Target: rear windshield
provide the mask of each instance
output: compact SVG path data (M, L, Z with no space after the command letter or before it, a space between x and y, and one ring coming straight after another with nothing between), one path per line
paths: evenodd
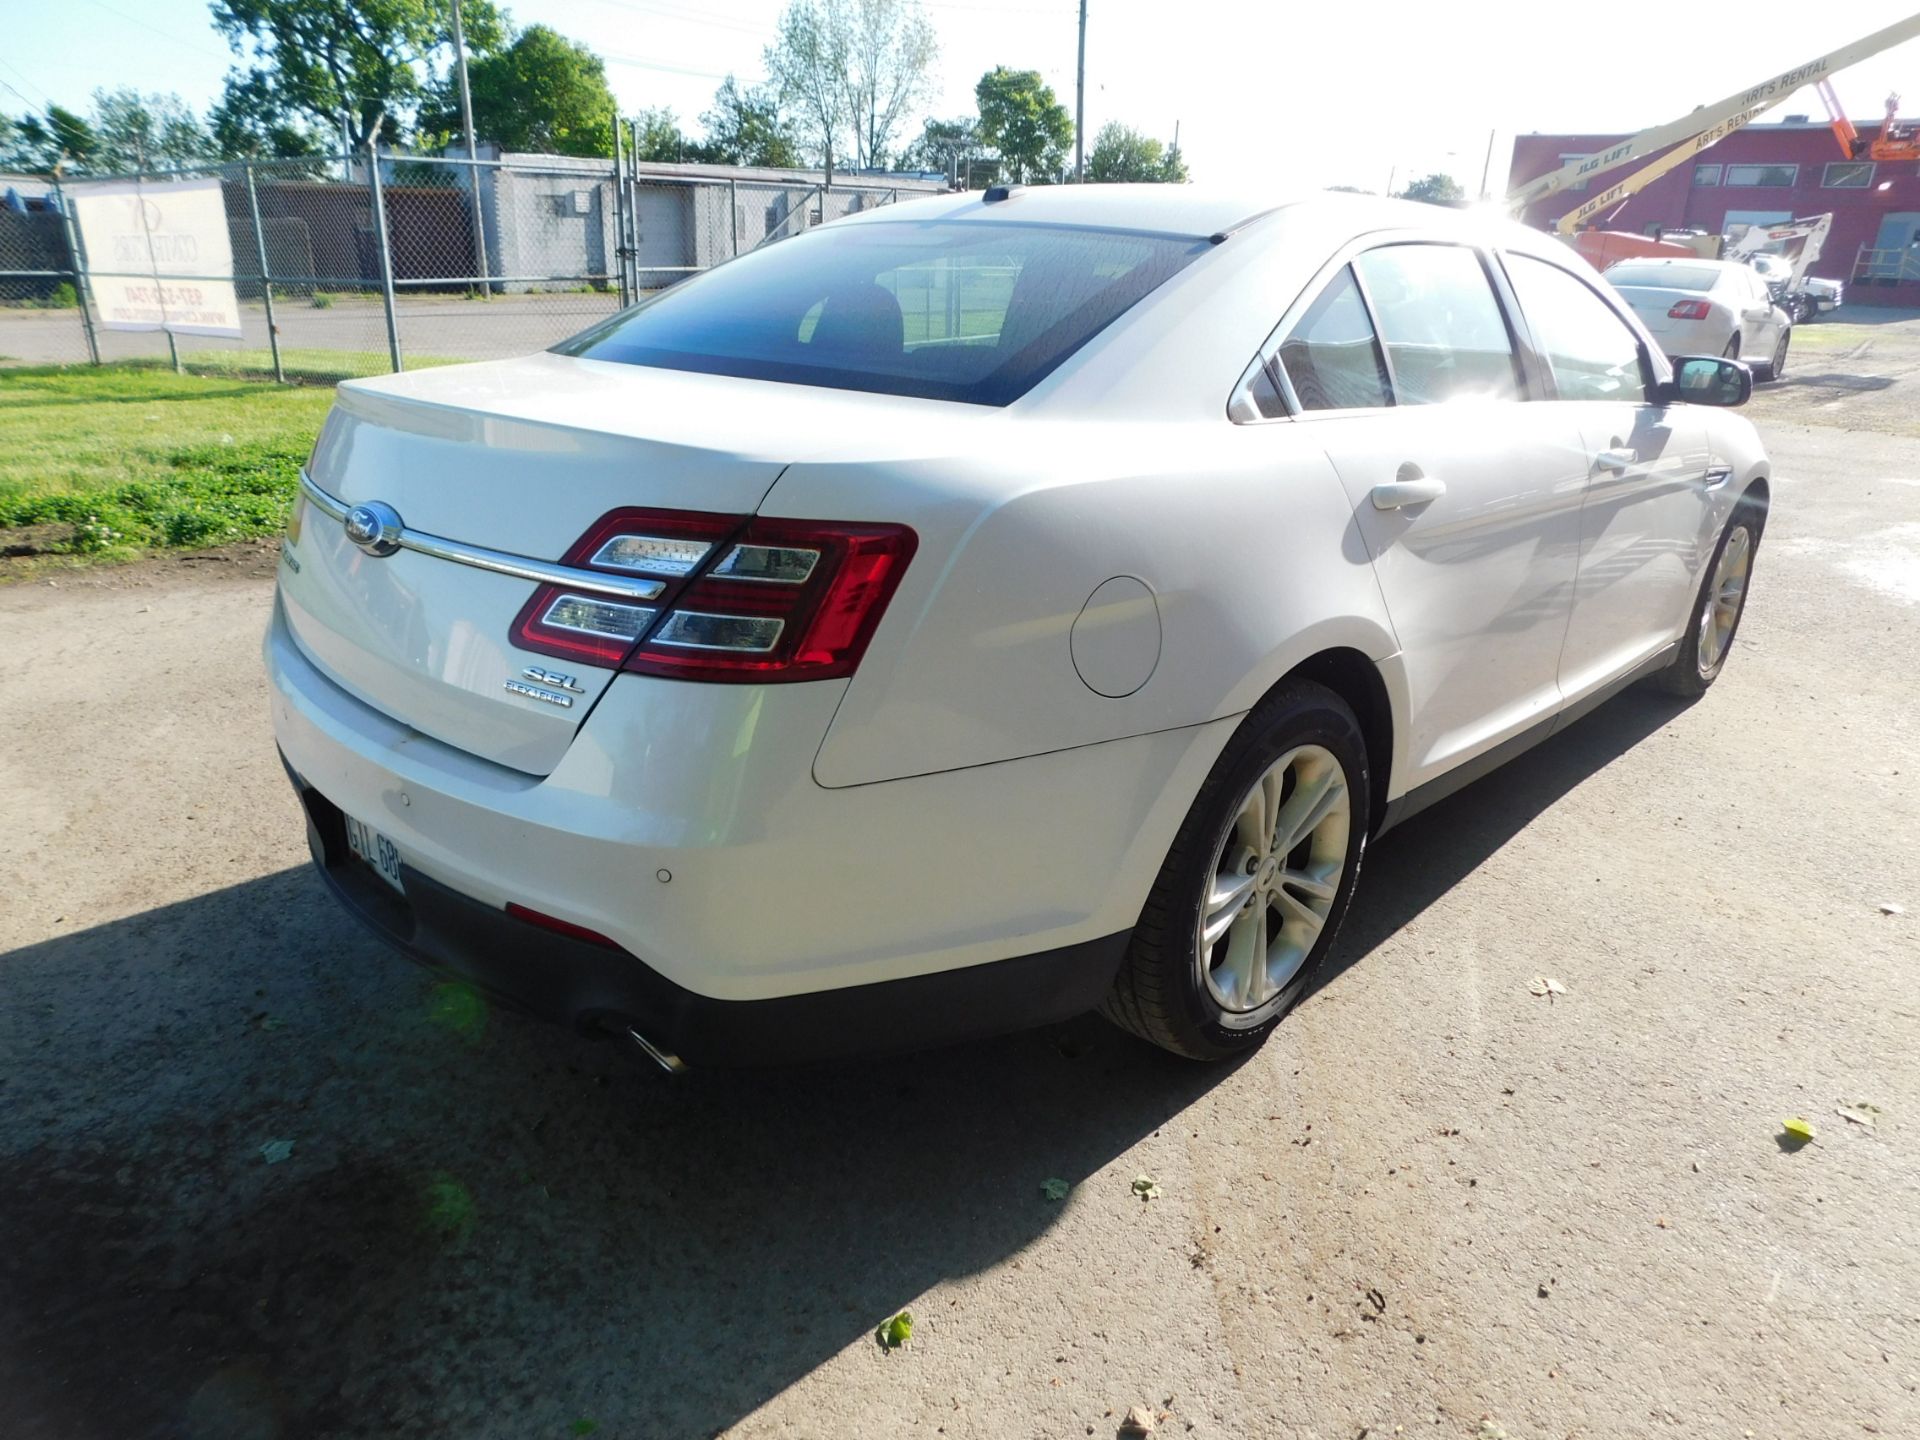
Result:
M1666 265L1651 265L1623 262L1607 269L1604 278L1617 287L1639 287L1704 292L1713 288L1721 272L1715 268L1680 264Z
M1017 400L1119 316L1208 248L1208 241L1190 237L1077 227L900 221L833 227L779 242L668 289L555 348L557 353L645 366L998 406Z

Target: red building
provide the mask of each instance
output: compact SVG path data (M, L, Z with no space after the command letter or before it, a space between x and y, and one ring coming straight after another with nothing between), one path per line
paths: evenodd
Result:
M1596 228L1650 233L1660 228L1693 228L1719 234L1735 223L1770 223L1830 212L1834 222L1812 274L1846 282L1849 303L1920 307L1920 165L1847 159L1829 126L1794 115L1782 123L1749 125L1658 179L1609 214L1593 217ZM1509 185L1517 185L1559 168L1568 159L1597 152L1628 137L1620 134L1516 136ZM1651 160L1651 155L1532 204L1522 214L1527 222L1543 229L1583 202L1587 190L1617 183ZM1856 122L1864 140L1877 136L1881 121Z

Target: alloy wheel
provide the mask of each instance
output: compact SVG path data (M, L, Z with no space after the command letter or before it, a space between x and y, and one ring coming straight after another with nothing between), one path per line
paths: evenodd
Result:
M1353 817L1351 796L1344 769L1329 749L1305 744L1282 755L1249 787L1216 853L1196 932L1196 964L1214 1002L1231 1015L1250 1015L1274 999L1299 974L1328 920L1344 873Z
M1700 621L1697 640L1697 663L1702 677L1712 677L1724 659L1742 610L1753 553L1751 531L1741 524L1731 532L1717 562L1711 587Z

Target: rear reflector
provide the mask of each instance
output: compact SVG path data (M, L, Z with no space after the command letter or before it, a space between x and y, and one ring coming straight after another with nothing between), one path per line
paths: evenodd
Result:
M1669 318L1692 320L1705 319L1711 314L1711 307L1708 302L1701 300L1682 300L1673 304L1667 313Z
M505 908L508 914L525 922L564 936L612 949L621 949L618 943L603 934L516 903L510 901Z

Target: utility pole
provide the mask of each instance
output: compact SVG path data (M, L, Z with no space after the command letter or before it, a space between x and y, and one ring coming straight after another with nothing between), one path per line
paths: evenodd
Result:
M1479 194L1479 201L1484 202L1489 199L1488 182L1489 182L1491 158L1497 131L1490 129Z
M484 219L480 195L476 137L473 124L461 4L461 0L452 0L453 35L463 127L469 165L468 174L476 272L481 281L483 294L491 294L490 271L484 231Z
M1076 84L1075 139L1075 183L1085 183L1084 144L1085 46L1087 18L1087 0L1080 0L1079 13L1078 52Z

